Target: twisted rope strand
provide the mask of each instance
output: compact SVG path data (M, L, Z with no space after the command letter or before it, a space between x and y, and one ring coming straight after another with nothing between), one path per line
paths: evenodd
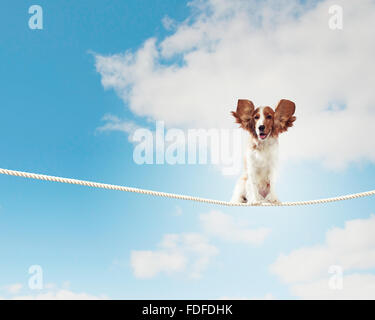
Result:
M359 198L375 195L375 190L359 193L329 198L305 201L272 203L236 203L198 197L163 192L144 189L101 183L82 180L59 177L12 170L4 169L0 168L0 174L15 176L26 178L42 180L63 183L81 185L95 188L99 188L144 194L153 196L171 198L175 199L192 201L225 206L240 206L244 207L255 206L298 206L320 204Z

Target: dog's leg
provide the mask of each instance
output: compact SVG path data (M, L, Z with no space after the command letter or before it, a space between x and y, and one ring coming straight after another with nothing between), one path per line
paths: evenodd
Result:
M266 201L267 202L275 204L281 203L280 202L274 190L273 191L272 187L270 192L265 199Z
M247 194L246 196L248 200L247 202L252 204L257 205L261 204L264 199L262 195L260 194L259 190L259 186L255 183L253 181L248 181L247 188Z
M244 173L238 180L235 187L232 197L230 201L234 203L246 203L247 201L246 194L247 194L246 190L246 186L248 178L247 173Z
M273 178L270 183L270 188L269 192L265 198L266 201L270 203L276 204L280 203L280 202L276 194L275 187L275 179Z

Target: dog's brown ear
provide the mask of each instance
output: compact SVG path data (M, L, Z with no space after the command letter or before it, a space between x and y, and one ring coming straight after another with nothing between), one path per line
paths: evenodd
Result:
M255 108L253 103L249 100L241 99L239 99L237 104L237 108L235 112L233 111L231 112L232 114L235 118L237 123L241 124L241 127L245 127L245 124L250 120Z
M294 115L295 111L295 103L289 100L283 99L278 103L278 104L275 110L274 123L274 134L278 134L284 132L288 130L288 128L293 126L293 122L297 119Z

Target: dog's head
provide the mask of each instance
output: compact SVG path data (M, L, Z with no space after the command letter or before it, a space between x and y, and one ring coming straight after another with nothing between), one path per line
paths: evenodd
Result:
M294 115L295 109L295 105L292 101L283 99L279 102L275 110L268 106L255 108L253 103L249 100L245 100L239 99L237 106L237 110L231 112L235 118L237 123L239 123L242 128L250 132L251 135L256 139L260 141L264 141L270 137L276 137L281 133L287 131L289 127L293 127L293 122L297 119Z

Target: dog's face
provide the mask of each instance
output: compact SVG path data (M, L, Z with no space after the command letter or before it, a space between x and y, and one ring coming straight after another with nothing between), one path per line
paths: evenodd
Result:
M267 106L268 107L260 107L254 110L252 117L253 117L254 128L256 133L257 138L260 140L266 140L272 133L272 132L274 125L274 115L275 113L273 109Z
M263 107L259 107L255 109L254 105L251 101L240 99L238 102L236 111L231 113L235 118L237 123L239 123L242 128L250 132L251 135L256 139L260 141L264 141L271 137L276 137L281 133L287 131L289 127L293 127L293 122L297 119L293 115L295 111L295 105L292 101L283 99L278 104L275 111L269 106Z

